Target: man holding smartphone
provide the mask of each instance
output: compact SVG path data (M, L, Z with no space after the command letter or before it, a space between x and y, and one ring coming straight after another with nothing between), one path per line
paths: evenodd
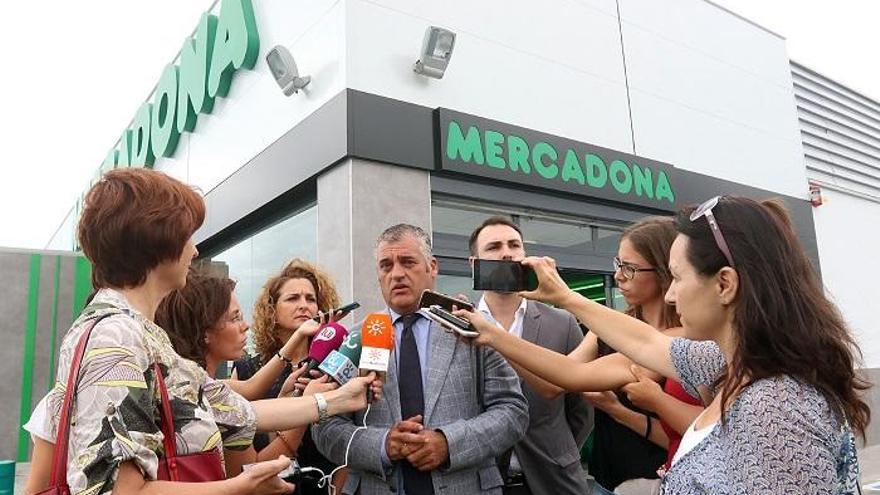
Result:
M580 448L592 429L592 410L577 393L568 393L511 363L520 376L523 393L529 403L530 423L525 437L507 453L499 458L499 467L505 480L504 493L512 495L553 493L558 494L584 494L589 492L585 474L580 465ZM511 333L530 342L563 354L569 354L584 338L575 318L568 313L534 301L527 301L513 292L485 291L476 308L487 317ZM475 260L504 260L517 262L526 257L521 230L507 217L495 216L486 220L471 233L469 244L472 265Z

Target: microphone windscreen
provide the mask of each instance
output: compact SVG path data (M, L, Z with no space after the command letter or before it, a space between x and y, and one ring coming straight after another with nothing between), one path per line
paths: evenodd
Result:
M362 351L361 332L359 329L353 329L343 341L338 350L338 352L345 356L354 363L359 363Z
M359 368L363 370L387 371L390 360L390 353L394 346L394 330L390 315L386 313L371 313L365 320L361 329L362 352L360 357Z
M348 334L348 330L343 326L335 322L331 322L324 325L318 333L313 339L309 349L308 355L309 361L315 362L315 365L322 362L332 351L339 348L345 338Z
M327 375L338 384L343 385L348 382L351 378L358 376L359 371L357 367L351 359L338 351L334 349L328 356L319 366L318 369Z

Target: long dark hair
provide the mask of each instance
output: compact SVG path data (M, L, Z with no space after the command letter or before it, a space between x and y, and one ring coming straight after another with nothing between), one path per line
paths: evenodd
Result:
M630 226L623 232L622 237L630 242L637 253L647 261L651 266L655 267L662 298L670 286L672 279L669 269L669 254L670 248L677 234L672 217L667 217L656 216L643 219ZM681 325L679 317L674 306L664 302L661 318L664 328L674 328ZM643 320L642 308L638 306L629 306L625 312L638 319Z
M827 299L817 275L798 240L784 204L779 200L756 201L740 197L723 197L712 211L729 246L739 280L733 319L734 349L728 368L716 383L722 394L722 406L726 405L736 391L762 379L787 375L820 391L834 410L838 411L863 438L870 418L870 409L862 399L862 392L871 386L854 371L854 365L861 360L861 353L835 305ZM676 230L689 238L687 259L701 275L712 276L729 264L717 245L706 219L702 217L692 222L689 217L694 208L686 208L676 216Z

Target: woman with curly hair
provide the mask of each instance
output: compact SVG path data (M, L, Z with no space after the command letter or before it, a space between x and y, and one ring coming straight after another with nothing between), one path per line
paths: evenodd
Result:
M247 380L274 359L283 347L292 349L286 366L265 397L273 398L279 395L286 380L293 370L291 363L297 363L307 356L310 343L315 331L311 322L315 316L326 313L339 306L339 299L333 281L325 272L308 262L297 258L286 264L279 273L265 283L255 304L252 329L257 354L234 362L232 380ZM281 454L296 457L301 465L316 467L328 474L335 466L319 453L312 439L309 428L296 428L291 430L276 432L273 439L264 434L255 436L254 447L249 453L229 460L234 464L274 458ZM297 494L323 493L312 480L305 479L297 487ZM236 472L237 466L229 467L231 472Z
M156 311L156 323L166 330L176 352L183 357L194 361L207 371L209 376L214 377L220 364L227 361L240 359L245 356L246 337L249 326L243 315L237 298L234 292L236 282L227 277L210 274L202 270L190 269L185 287L173 291L163 299ZM247 380L223 380L229 387L249 400L263 399L279 376L287 369L286 363L295 355L295 349L299 340L291 337L261 369ZM310 336L316 334L321 325L310 319L307 324L300 327L300 333Z

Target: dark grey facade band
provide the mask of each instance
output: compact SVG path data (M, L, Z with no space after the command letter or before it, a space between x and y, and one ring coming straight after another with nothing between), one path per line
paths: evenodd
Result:
M681 169L663 162L447 109L436 109L349 89L341 92L235 172L206 196L209 214L206 225L195 234L201 248L217 249L271 222L280 212L291 211L314 199L314 178L321 172L349 157L432 171L432 191L448 196L475 199L491 204L504 204L629 223L648 214L670 214L684 205L698 203L714 195L731 194L761 199L776 197L783 199L789 208L800 239L818 271L819 263L811 205L808 201Z

